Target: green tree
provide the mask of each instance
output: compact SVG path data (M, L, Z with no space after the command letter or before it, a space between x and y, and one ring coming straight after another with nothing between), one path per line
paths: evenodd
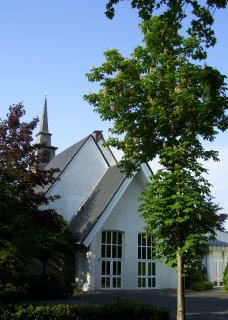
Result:
M204 41L207 47L212 46L216 43L216 39L212 27L214 20L213 16L216 9L226 8L227 4L227 0L203 0L205 1L190 0L131 0L131 7L138 9L139 17L145 20L150 19L155 11L163 8L163 12L162 16L164 16L170 24L177 23L182 23L187 16L188 9L190 9L192 14L192 19L188 29L186 30L190 35L195 36ZM115 12L114 5L118 4L121 0L110 0L106 5L106 10L105 14L109 19L113 19Z
M183 280L183 270L184 264L196 264L199 260L199 254L205 250L207 242L205 234L210 232L213 237L217 217L213 205L208 202L210 195L210 185L202 175L208 172L199 161L211 159L218 161L218 153L212 150L206 151L201 143L203 139L213 141L219 131L227 130L228 120L226 114L228 106L228 100L225 94L226 90L225 77L217 70L206 65L202 66L195 64L193 59L207 57L199 40L193 36L186 38L179 35L180 25L175 23L170 27L170 21L162 17L155 17L151 20L145 21L140 25L144 38L145 47L140 46L136 47L130 59L124 57L116 50L110 50L104 53L106 60L100 67L93 68L87 76L90 82L100 81L103 87L99 92L83 96L101 116L102 120L114 121L114 127L109 129L112 134L122 136L122 141L117 137L112 137L107 141L107 145L115 147L124 152L123 158L120 165L127 175L132 175L135 170L140 170L141 163L146 163L158 156L163 168L153 175L147 189L142 193L140 210L147 224L146 231L154 235L156 243L156 259L166 259L168 264L177 268L177 320L185 319Z
M36 187L42 187L57 180L53 174L60 169L40 170L40 163L44 162L44 155L35 156L34 152L38 146L32 144L32 133L38 122L38 117L28 123L20 121L25 113L23 105L21 104L11 106L6 120L0 120L0 285L1 297L10 295L24 289L19 285L18 280L23 272L31 257L36 257L41 249L41 245L39 241L42 233L46 232L45 227L48 225L49 231L52 230L53 236L56 231L57 226L64 223L62 217L53 210L47 209L42 211L40 207L45 205L52 201L56 200L59 196L49 197L48 199L42 191L38 192ZM48 241L48 234L46 233L46 237Z
M75 239L71 231L67 228L68 222L58 215L56 213L54 210L45 213L45 219L43 219L43 212L41 211L36 215L35 220L36 233L37 257L42 263L43 267L43 275L46 275L47 263L50 259L55 258L62 258L62 254L68 250L72 249Z

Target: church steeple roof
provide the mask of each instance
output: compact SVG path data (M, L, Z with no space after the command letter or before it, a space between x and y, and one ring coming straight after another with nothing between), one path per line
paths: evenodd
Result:
M47 95L45 95L45 99L44 103L43 112L41 120L40 130L38 134L36 134L37 140L36 138L36 142L37 144L41 144L45 143L47 147L48 146L51 146L51 135L48 130L48 121L47 104Z
M48 128L48 121L47 106L47 95L45 95L45 99L43 111L41 122L40 128L40 132L47 133L49 133Z
M53 147L51 144L51 133L49 133L48 126L48 122L47 103L47 94L45 94L45 99L44 103L43 112L41 120L40 130L38 134L36 134L36 144L39 145L43 145L40 149L39 147L38 153L44 152L49 161L55 156L55 150L59 148L56 147ZM42 165L43 167L48 164L46 163Z

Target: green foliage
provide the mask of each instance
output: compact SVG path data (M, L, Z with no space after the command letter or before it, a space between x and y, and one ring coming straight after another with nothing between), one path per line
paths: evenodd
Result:
M214 46L216 41L212 27L214 20L213 16L216 9L226 8L227 4L227 0L203 0L205 1L187 0L174 1L170 0L131 0L131 7L138 9L138 13L140 18L147 20L151 18L155 11L159 9L164 9L162 16L166 18L171 23L182 24L185 18L190 15L188 9L190 9L193 16L188 29L186 30L189 35L192 35L204 41L205 41L207 47ZM114 18L115 12L114 5L120 2L120 0L110 0L106 5L106 10L105 15L110 19Z
M204 272L201 272L197 269L193 267L187 267L189 268L185 268L184 272L185 278L185 288L188 289L190 288L191 283L198 281L206 280L205 279L205 270L202 271Z
M228 99L226 95L227 87L224 76L217 70L206 65L202 66L194 62L198 59L205 59L207 54L200 41L192 31L187 39L180 35L179 31L181 27L180 20L171 19L165 14L140 23L145 46L139 46L134 49L131 59L125 58L116 50L110 50L104 53L106 60L100 67L95 67L86 75L91 82L100 82L102 87L99 92L83 96L89 102L100 115L101 119L115 122L109 130L113 136L105 144L123 151L124 155L119 165L128 176L132 176L135 172L141 168L141 164L149 162L157 156L162 167L156 174L152 175L146 189L142 193L140 200L141 205L139 210L147 225L145 229L148 234L153 234L155 244L155 258L161 260L165 258L168 265L177 266L178 292L182 291L183 273L183 265L199 265L199 255L205 253L208 239L205 235L210 232L212 240L215 236L215 227L218 220L217 209L211 201L210 185L203 175L208 172L203 166L201 160L206 161L210 160L219 161L218 152L213 150L205 150L202 144L203 140L214 141L218 132L228 130ZM183 319L184 306L178 307L178 319ZM168 1L168 5L172 3L178 5L179 1ZM183 303L183 295L179 295L180 299Z
M69 276L65 274L49 274L45 275L29 275L25 278L26 284L27 282L28 288L27 292L22 299L27 300L43 300L43 299L47 300L63 298L67 298L69 293L69 288L71 279L69 279Z
M213 289L213 283L208 281L198 281L191 283L190 288L191 290L196 291L200 291L209 290Z
M2 305L10 304L14 304L19 303L23 296L27 291L28 290L28 286L25 284L20 283L17 278L17 282L13 284L11 283L7 283L4 285L0 284L0 307L1 309Z
M202 175L208 172L199 161L212 159L218 162L218 153L212 150L208 151L204 150L200 137L206 140L213 141L219 130L227 130L228 120L226 113L228 106L228 100L226 93L225 77L211 67L194 64L189 57L204 56L204 52L199 41L194 37L185 38L179 35L178 31L179 26L175 24L170 25L170 21L160 17L155 17L140 24L144 39L145 47L140 46L136 47L132 55L132 59L125 58L116 50L110 50L104 53L106 60L101 67L93 68L87 76L90 82L100 81L103 88L98 93L94 93L84 96L85 100L89 102L100 115L103 120L114 121L114 127L109 129L112 135L120 135L122 139L113 137L108 140L107 144L123 151L124 155L120 165L125 172L129 175L140 169L141 163L146 163L158 156L163 168L150 177L150 182L147 189L142 193L140 210L147 224L146 231L154 234L156 245L156 259L166 258L169 265L175 266L177 261L176 253L184 257L184 263L190 265L198 261L199 254L203 253L207 245L206 235L209 231L213 237L217 218L213 204L210 200L210 185Z
M47 205L51 201L58 199L58 196L47 197L42 190L43 187L58 180L53 174L60 169L41 170L40 164L44 162L44 154L34 155L39 146L32 144L33 139L32 134L38 122L38 118L33 119L30 123L20 121L25 114L24 106L20 103L17 105L10 106L6 120L0 120L0 265L1 293L0 300L6 302L8 296L9 300L8 303L12 303L12 300L17 300L24 288L19 281L24 272L25 267L31 258L39 256L44 248L49 249L49 255L54 254L64 246L69 244L69 233L66 228L66 223L61 216L51 209L41 210L41 206Z
M94 319L99 320L107 320L105 319L114 320L118 319L120 320L124 320L127 318L134 320L138 320L142 319L147 320L153 319L154 320L170 320L170 313L168 309L159 307L154 307L147 304L132 302L119 302L114 304L101 306L66 305L49 305L37 306L31 305L26 307L24 306L16 306L10 309L3 309L0 312L0 319L9 320L29 320L42 320L47 319L52 320L90 320Z
M224 290L228 291L228 262L227 264L224 271L223 276Z

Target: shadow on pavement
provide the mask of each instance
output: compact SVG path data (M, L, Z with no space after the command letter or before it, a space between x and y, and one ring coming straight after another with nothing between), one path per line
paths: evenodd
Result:
M176 320L176 290L170 289L166 289L164 290L135 290L105 291L83 292L74 296L68 300L24 301L21 304L72 304L95 305L110 304L114 303L119 299L122 301L134 301L146 303L156 306L164 307L169 309L171 313L171 317L170 320ZM213 290L200 292L195 292L188 290L186 292L186 320L223 320L228 319L228 293L214 288Z

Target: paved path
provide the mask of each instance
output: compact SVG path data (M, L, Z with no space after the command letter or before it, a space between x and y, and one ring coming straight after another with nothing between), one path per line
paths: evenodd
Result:
M119 291L106 291L84 292L79 294L68 300L38 301L27 301L23 303L36 303L41 304L45 303L58 304L77 304L92 305L90 304L98 305L114 303L116 302L116 298L119 297L123 301L135 301L147 303L154 305L168 308L171 312L171 320L176 320L176 290L170 289L166 289L164 290L143 290L127 291L123 290ZM208 290L210 291L196 292L188 290L186 292L186 320L228 320L228 292L224 292L218 289Z

